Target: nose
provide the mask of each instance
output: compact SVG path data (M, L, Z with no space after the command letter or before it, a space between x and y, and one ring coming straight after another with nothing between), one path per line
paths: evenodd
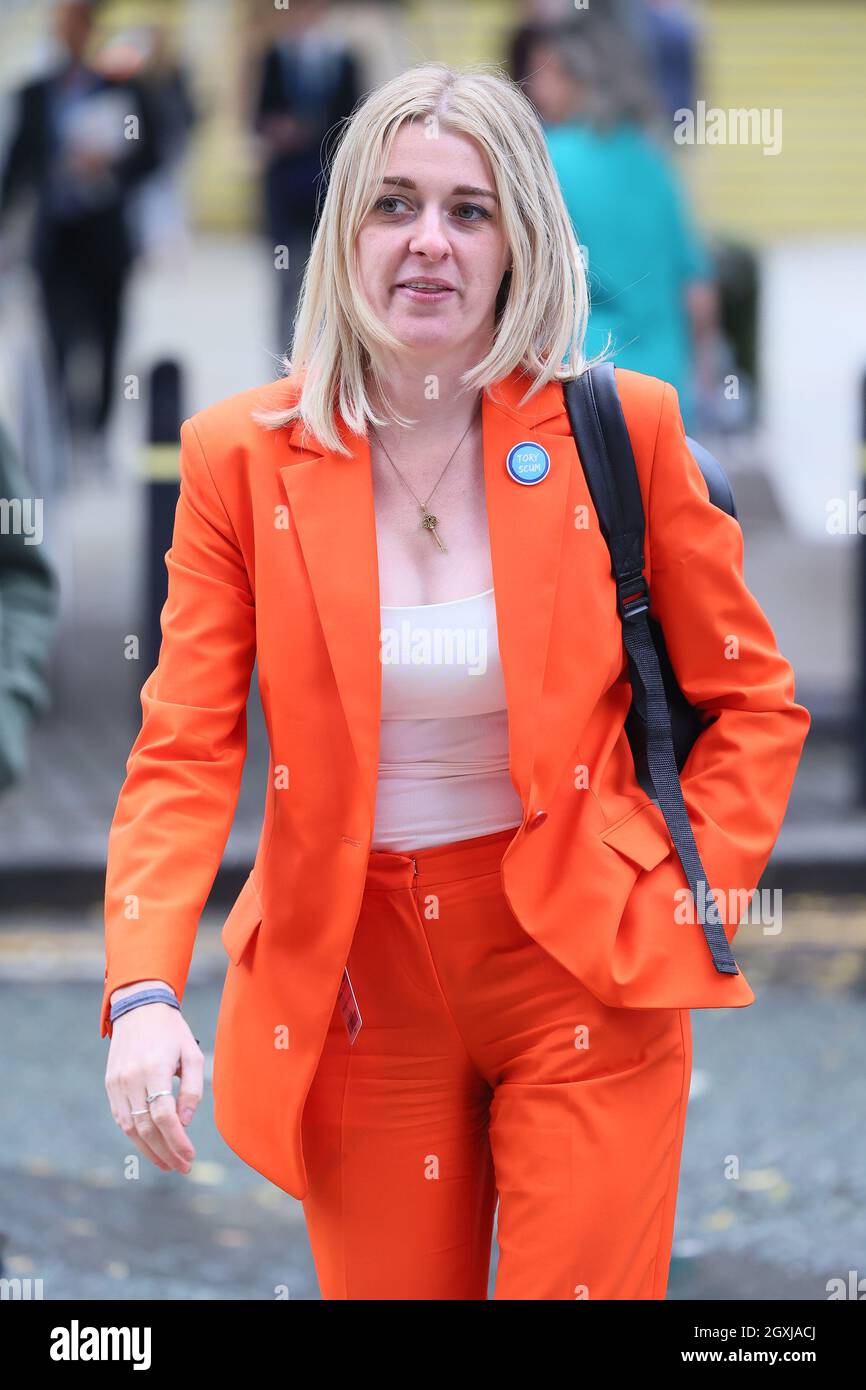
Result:
M432 259L438 259L450 253L450 243L443 225L440 210L434 206L429 206L424 209L411 234L409 245L410 252L424 255Z

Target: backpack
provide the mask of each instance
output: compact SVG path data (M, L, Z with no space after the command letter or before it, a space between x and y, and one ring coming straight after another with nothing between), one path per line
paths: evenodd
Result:
M728 974L739 974L699 857L678 774L699 734L716 720L691 705L679 686L667 653L661 624L649 614L650 594L644 571L645 516L633 451L617 390L612 362L604 362L563 383L563 393L573 434L601 530L609 549L632 686L632 701L625 725L640 785L661 809L692 894L716 970ZM706 482L711 502L736 519L733 491L721 465L709 451L687 436L687 442ZM705 892L698 899L698 883L703 883Z

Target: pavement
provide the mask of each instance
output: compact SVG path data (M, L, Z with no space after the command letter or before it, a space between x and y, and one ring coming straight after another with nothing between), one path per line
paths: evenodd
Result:
M97 1035L101 938L96 925L55 925L55 938L43 927L41 952L0 931L0 996L8 1070L17 1083L4 1094L0 1147L0 1251L5 1277L41 1279L44 1298L85 1300L318 1299L319 1293L300 1204L249 1167L223 1142L213 1123L211 1080L213 1038L225 963L218 939L218 916L205 914L183 1009L207 1057L205 1094L190 1131L197 1153L189 1175L162 1173L138 1155L112 1121L102 1083L108 1043ZM746 1010L692 1010L694 1065L680 1178L669 1300L827 1300L828 1281L866 1273L866 1173L862 1161L862 1124L866 1095L862 1058L866 1047L865 899L859 904L859 944L847 943L808 948L800 970L787 980L761 964L761 946L737 954L759 998ZM496 1249L494 1240L489 1290L495 1290Z

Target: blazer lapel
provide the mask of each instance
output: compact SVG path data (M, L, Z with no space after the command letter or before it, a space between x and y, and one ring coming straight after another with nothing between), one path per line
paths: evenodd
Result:
M500 651L508 712L510 774L526 810L545 805L563 760L573 750L584 717L602 681L584 683L564 724L545 717L544 680L563 551L573 520L568 502L576 487L579 501L589 501L557 383L549 383L521 408L519 403L530 382L522 372L515 372L484 394L482 405L483 465ZM372 816L375 810L381 704L379 577L370 451L367 437L350 434L341 423L341 433L353 452L343 457L316 444L300 448L301 423L295 423L291 437L294 459L279 469L296 528ZM528 487L511 480L504 465L509 449L527 439L543 445L550 457L551 469L542 483ZM598 605L588 601L569 614L568 641L586 655L597 641ZM536 756L542 738L549 744L535 768Z
M296 527L340 697L372 815L375 811L381 701L380 625L378 559L370 451L367 438L340 431L353 452L349 457L314 445L301 449L294 445L297 461L280 466L279 470ZM301 432L297 424L293 437Z
M498 637L508 709L510 773L526 809L535 802L532 789L533 759L540 731L543 682L556 593L574 447L572 438L543 433L539 426L562 409L561 394L557 405L555 385L546 386L521 408L518 404L530 381L518 373L495 385L491 398L485 392L483 410L485 487L496 605ZM529 487L513 481L505 467L509 451L516 445L529 440L544 446L552 463L545 480Z

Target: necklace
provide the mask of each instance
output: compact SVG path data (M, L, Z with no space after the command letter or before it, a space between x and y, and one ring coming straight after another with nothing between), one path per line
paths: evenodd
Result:
M417 496L398 470L386 447L371 424L370 429L378 441L400 480L418 503L421 513L420 525L432 535L442 552L445 553L446 548L438 532L438 517L428 511L428 504L446 471L455 456L473 423L478 412L476 408L462 436L436 482L427 499L423 501Z

